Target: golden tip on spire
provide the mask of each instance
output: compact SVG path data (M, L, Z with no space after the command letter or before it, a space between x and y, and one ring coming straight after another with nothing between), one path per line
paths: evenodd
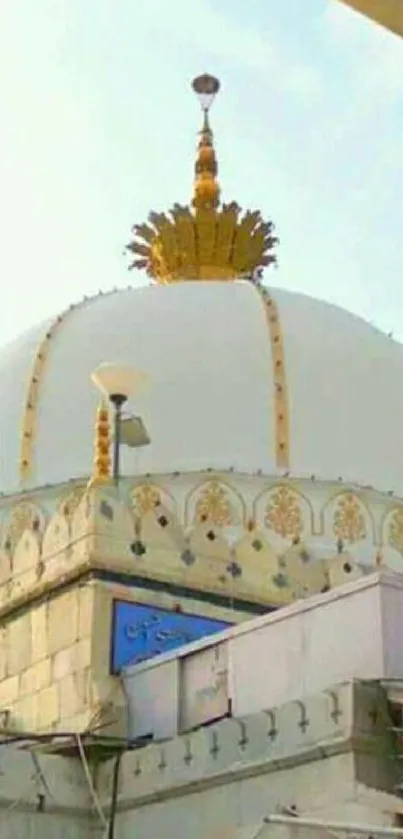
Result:
M191 204L185 206L175 203L168 213L150 212L147 224L133 225L132 237L126 249L133 255L129 268L146 269L148 275L155 281L162 284L184 281L206 280L225 281L249 278L256 282L263 268L276 263L274 250L278 240L274 233L274 224L270 221L264 222L259 211L241 213L242 209L236 202L220 205L220 192L217 176L218 170L208 112L220 87L220 80L208 74L203 74L192 81L191 85L200 102L203 114L203 122L199 137L195 167L194 193Z
M220 199L220 190L217 178L218 167L213 144L213 134L210 126L208 114L214 99L220 88L220 84L218 79L208 74L204 74L195 78L192 83L192 87L200 102L203 113L203 123L198 146L195 167L194 191L192 204L196 211L217 209Z

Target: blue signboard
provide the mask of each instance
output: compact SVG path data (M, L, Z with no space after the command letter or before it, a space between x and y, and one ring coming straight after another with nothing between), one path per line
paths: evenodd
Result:
M206 636L227 629L231 624L199 616L173 612L149 606L117 600L114 602L113 615L111 654L111 672L116 673L121 672L126 666L144 661Z

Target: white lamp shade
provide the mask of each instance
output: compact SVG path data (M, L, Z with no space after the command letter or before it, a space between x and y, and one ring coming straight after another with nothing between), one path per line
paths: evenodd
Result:
M124 365L116 363L102 363L91 375L91 379L98 388L104 394L109 398L118 395L127 399L135 392L139 390L147 383L148 379L147 374Z

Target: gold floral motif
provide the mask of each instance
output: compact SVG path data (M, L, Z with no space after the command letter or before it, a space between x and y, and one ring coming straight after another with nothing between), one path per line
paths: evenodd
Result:
M79 486L74 488L58 505L58 512L65 517L68 523L71 524L74 514L78 507L83 497L84 493L84 487Z
M337 538L351 543L356 542L366 537L366 527L365 518L359 501L353 493L344 493L338 500L333 519L333 532Z
M398 551L403 554L403 507L398 507L393 510L390 518L388 532L389 544Z
M300 536L303 530L303 516L300 502L297 494L286 486L281 486L272 493L266 509L265 523L268 528L284 538L296 538Z
M132 505L136 516L141 517L154 509L157 505L161 504L161 493L157 486L150 484L145 484L135 488L132 494Z
M234 524L231 508L231 503L226 488L217 481L213 481L204 487L196 503L195 510L194 520L198 523L207 521L219 527L228 526Z
M12 509L11 514L5 525L3 541L4 546L9 550L14 550L25 530L32 530L38 533L42 532L43 520L42 515L38 508L33 504L29 502L22 502Z

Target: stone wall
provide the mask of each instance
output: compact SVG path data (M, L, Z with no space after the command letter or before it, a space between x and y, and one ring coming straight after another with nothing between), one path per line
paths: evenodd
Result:
M80 587L75 587L41 603L34 604L23 612L9 618L3 625L1 631L0 666L0 709L3 713L3 727L7 724L14 729L35 732L57 729L61 725L65 730L86 728L91 717L90 672L92 660L94 603L95 592L92 584L88 583Z
M151 593L147 590L94 580L75 584L68 589L53 593L41 602L28 605L18 614L3 619L0 648L0 726L28 732L59 731L83 731L102 725L104 733L126 736L126 701L119 677L110 675L110 650L113 600L117 598L169 608L182 604L163 591ZM233 621L233 613L205 603L204 614ZM188 613L201 613L198 600L188 600L185 607Z

